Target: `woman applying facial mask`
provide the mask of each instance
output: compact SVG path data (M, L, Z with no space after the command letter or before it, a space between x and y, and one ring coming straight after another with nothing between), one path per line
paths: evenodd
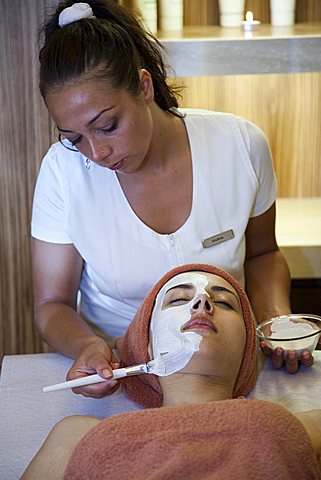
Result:
M32 226L36 324L43 339L56 351L76 360L67 375L69 380L98 372L107 382L79 388L74 392L97 398L111 394L115 385L110 374L116 363L109 340L123 335L148 291L163 274L178 265L189 263L204 263L216 265L231 273L246 288L258 323L275 316L290 313L289 289L290 281L289 270L275 239L275 212L276 184L269 145L263 132L249 121L229 113L179 108L179 90L167 76L169 70L164 62L164 51L159 41L146 30L132 12L113 0L89 0L85 3L71 0L57 1L53 13L47 17L41 35L39 87L50 116L57 129L57 142L50 147L43 160L37 181L33 204ZM298 369L297 357L285 362L291 373ZM308 351L300 359L306 366L314 361ZM283 355L273 357L277 368L283 364Z
M124 379L123 386L128 396L149 409L100 420L86 417L71 417L60 422L53 430L22 478L26 480L41 478L42 473L48 479L123 479L130 475L130 479L223 479L266 479L267 471L275 479L319 479L320 475L317 457L321 452L321 412L317 411L300 414L297 418L281 407L272 403L244 398L254 386L257 373L257 350L255 324L247 297L240 285L226 272L208 265L187 265L172 270L159 281L146 297L125 335L117 343L123 364L128 365L147 362L154 357L166 357L167 352L187 351L190 355L169 363L170 373L163 377L144 375Z

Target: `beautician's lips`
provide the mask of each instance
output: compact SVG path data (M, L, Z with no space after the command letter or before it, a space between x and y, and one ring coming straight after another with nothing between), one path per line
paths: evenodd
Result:
M124 161L126 157L124 158L113 165L107 167L111 170L116 170L120 169L123 165Z
M183 325L182 330L183 331L185 331L191 329L210 329L214 331L214 332L218 332L215 326L210 320L205 317L199 316L197 316L188 321L187 323Z

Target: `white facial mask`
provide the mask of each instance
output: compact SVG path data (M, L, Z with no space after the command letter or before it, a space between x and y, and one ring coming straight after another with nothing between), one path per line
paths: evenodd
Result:
M191 318L191 309L194 304L196 297L201 294L208 295L205 289L208 284L208 277L199 273L189 272L185 272L169 280L161 289L157 295L151 321L150 329L152 334L152 343L154 358L158 358L168 352L178 351L178 355L174 355L169 363L166 367L166 376L178 371L185 367L190 360L194 352L198 351L202 336L194 332L181 332L180 328ZM163 303L166 292L171 288L183 284L192 284L195 288L195 292L193 297L187 304L175 306L162 310Z

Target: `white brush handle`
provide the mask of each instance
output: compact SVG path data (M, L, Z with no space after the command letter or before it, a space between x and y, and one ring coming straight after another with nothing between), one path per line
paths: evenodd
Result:
M114 379L122 378L127 376L127 368L122 368L113 370L113 376L109 379L102 378L100 375L96 374L91 375L72 380L63 382L49 386L43 388L43 392L48 392L60 390L82 386L98 383Z

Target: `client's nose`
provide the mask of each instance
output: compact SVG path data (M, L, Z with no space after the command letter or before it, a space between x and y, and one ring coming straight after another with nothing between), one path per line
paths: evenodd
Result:
M201 313L205 313L212 314L214 310L214 306L210 298L207 294L199 294L195 299L191 308L191 311L194 313L198 312Z

